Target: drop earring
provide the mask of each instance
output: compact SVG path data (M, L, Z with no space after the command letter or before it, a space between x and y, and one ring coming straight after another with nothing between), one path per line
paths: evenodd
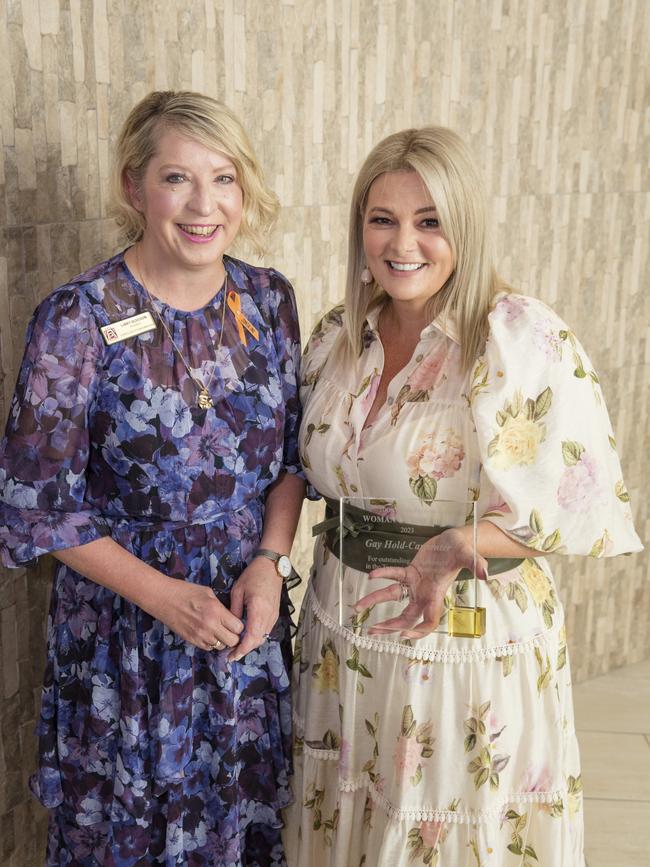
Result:
M373 279L372 275L367 265L362 271L360 275L360 279L361 283L366 284L366 285L372 283Z

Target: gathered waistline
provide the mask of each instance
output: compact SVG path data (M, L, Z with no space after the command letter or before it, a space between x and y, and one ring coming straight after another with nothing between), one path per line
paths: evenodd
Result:
M163 520L156 518L137 518L129 516L102 516L111 530L142 531L170 531L179 530L221 522L231 519L233 515L248 509L261 511L263 505L259 500L251 500L234 509L229 509L194 517L186 521Z

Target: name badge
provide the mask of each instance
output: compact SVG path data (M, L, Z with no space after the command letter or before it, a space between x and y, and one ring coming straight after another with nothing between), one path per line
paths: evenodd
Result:
M105 341L108 346L149 331L155 330L156 324L151 313L147 311L131 317L101 327L100 330Z

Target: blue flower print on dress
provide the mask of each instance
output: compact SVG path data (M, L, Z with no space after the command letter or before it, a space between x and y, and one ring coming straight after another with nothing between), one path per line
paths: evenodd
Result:
M139 558L173 578L210 586L226 606L232 584L254 555L261 537L266 491L282 472L300 473L297 447L299 336L293 291L281 274L226 257L227 276L259 338L241 345L234 316L226 315L221 336L222 288L203 309L187 313L162 304L161 316L193 372L209 384L214 407L200 409L195 385L162 327L106 347L99 327L150 310L150 302L119 254L52 293L38 308L28 329L27 347L0 455L0 557L5 566L19 566L45 553L83 544L108 535ZM239 663L229 664L224 654L203 651L187 643L136 606L59 563L51 596L46 673L39 726L39 768L30 783L35 794L50 811L47 865L206 867L281 867L286 864L280 836L280 811L290 800L291 738L289 602L285 592L272 638Z

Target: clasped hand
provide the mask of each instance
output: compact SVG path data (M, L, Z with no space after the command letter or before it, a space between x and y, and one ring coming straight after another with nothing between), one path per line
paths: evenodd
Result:
M219 601L210 587L169 578L167 590L150 609L151 613L163 622L183 639L205 650L216 650L231 649L227 659L231 661L238 660L264 642L278 618L282 581L270 560L257 557L249 564L234 583L231 592L231 606L230 610ZM242 619L246 609L246 624Z
M283 580L278 574L273 563L265 557L258 556L251 561L234 584L231 593L231 606L230 613L240 619L246 609L246 620L245 629L239 637L239 642L228 656L229 660L236 661L263 643L273 628L278 618Z
M451 528L424 543L410 564L404 567L383 567L372 570L368 575L371 580L386 579L394 583L364 596L355 603L354 610L358 612L383 602L397 602L407 597L408 602L400 615L377 623L369 629L369 633L378 635L399 632L402 638L415 639L422 638L436 629L444 611L444 599L449 588L461 569L466 568L474 572L474 551L469 537L460 529ZM484 557L476 555L476 575L482 579L487 578L487 562Z

